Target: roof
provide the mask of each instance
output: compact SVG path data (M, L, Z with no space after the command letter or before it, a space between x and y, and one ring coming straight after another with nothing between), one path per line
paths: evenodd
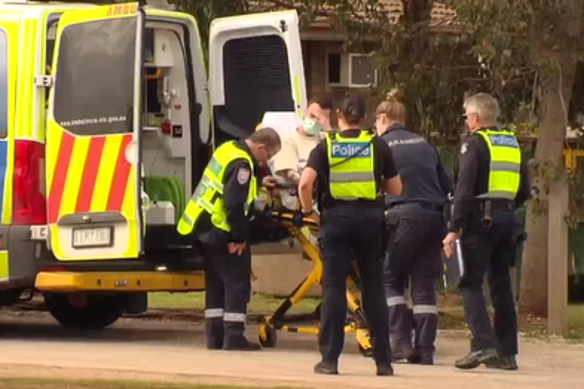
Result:
M431 13L431 20L430 27L439 30L443 28L450 31L456 17L456 12L443 3L434 1ZM252 0L249 9L250 12L257 12L271 10L276 10L294 8L295 5L293 0L280 0L276 1L264 0ZM402 0L379 0L380 7L379 11L387 13L390 24L397 24L403 15L403 5ZM310 29L329 29L334 22L330 14L335 11L331 6L320 10L321 11L310 24ZM356 9L355 13L357 17L363 17L368 13L363 9ZM303 6L299 4L296 4L299 9ZM360 5L367 2L357 2Z

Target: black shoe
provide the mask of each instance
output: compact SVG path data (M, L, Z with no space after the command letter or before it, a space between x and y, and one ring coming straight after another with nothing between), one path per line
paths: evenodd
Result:
M229 344L225 345L224 349L228 351L259 351L262 349L260 345L256 343L254 343L250 342L246 340L241 342L237 342L233 344Z
M382 364L377 364L377 373L376 371L377 376L392 376L394 375L394 371L392 366L391 363L380 363Z
M223 346L218 344L209 344L208 342L207 347L207 349L210 350L219 350L223 349Z
M488 368L506 370L512 371L513 370L518 370L518 367L515 356L500 356L499 358L492 360L484 362L485 366Z
M486 349L483 350L471 352L466 356L456 361L455 367L459 369L465 369L463 370L473 369L477 367L482 363L483 363L497 359L498 355L495 349Z
M414 351L411 347L406 347L408 346L403 347L393 346L391 350L392 350L392 362L395 362L401 360L409 360L409 358L413 355Z
M338 370L336 364L332 363L327 363L323 361L321 361L314 366L314 373L318 374L331 375L338 375Z
M434 365L434 362L432 357L422 357L419 352L420 351L413 351L408 357L407 359L408 363L412 364L427 365Z

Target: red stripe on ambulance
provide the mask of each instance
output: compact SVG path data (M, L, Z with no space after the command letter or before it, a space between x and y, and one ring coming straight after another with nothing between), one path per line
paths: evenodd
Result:
M92 197L94 190L99 169L101 159L106 139L105 137L95 137L91 139L82 177L81 185L76 206L76 212L90 212Z
M75 137L65 132L63 132L56 163L54 175L51 186L48 204L48 223L51 224L55 223L58 219L62 196L63 194L69 166L71 160L72 152L75 141Z
M113 180L109 196L107 207L107 211L120 211L122 206L131 169L131 165L126 158L126 149L132 139L131 135L123 137L117 158L117 162Z

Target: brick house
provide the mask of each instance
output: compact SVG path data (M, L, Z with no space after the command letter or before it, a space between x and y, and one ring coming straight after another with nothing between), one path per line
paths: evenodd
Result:
M352 52L345 50L346 36L336 31L331 25L331 21L325 16L318 16L309 26L302 29L301 34L308 100L313 96L328 93L332 95L335 102L339 102L347 91L367 92L371 88L375 88L378 80L378 73L374 68L370 60L370 52ZM434 2L431 14L432 19L431 26L437 31L452 31L452 21L455 16L455 12L439 2ZM380 2L388 15L388 22L395 25L403 14L402 0L381 0ZM375 46L375 37L365 38L365 46L372 50ZM265 5L260 1L256 10L265 10Z

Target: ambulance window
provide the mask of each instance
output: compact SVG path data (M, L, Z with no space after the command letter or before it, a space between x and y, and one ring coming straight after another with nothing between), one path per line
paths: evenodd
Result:
M66 26L62 32L58 54L58 58L54 88L54 118L62 127L78 135L86 135L131 132L132 128L131 123L132 118L136 20L124 18L94 21Z
M8 56L7 37L4 31L0 29L0 138L4 138L7 136L8 116Z
M290 71L286 44L282 38L276 35L268 35L253 37L229 40L223 47L224 65L225 99L226 113L230 121L241 128L253 130L266 111L294 111L295 107L292 97L292 88L290 80Z

